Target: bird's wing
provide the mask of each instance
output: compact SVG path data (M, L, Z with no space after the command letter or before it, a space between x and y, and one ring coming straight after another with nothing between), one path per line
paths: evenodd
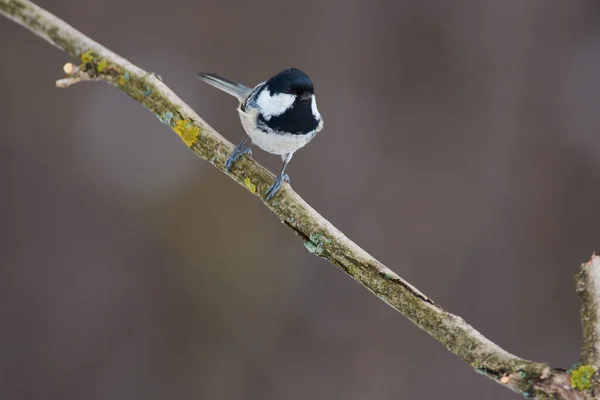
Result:
M265 84L265 82L260 82L256 87L252 89L246 98L240 105L240 110L243 112L247 112L248 110L249 109L257 107L256 103L256 99L257 95Z
M217 74L207 73L197 73L196 76L200 79L213 86L237 98L241 103L245 100L252 91L252 89L240 83L232 81L228 79Z

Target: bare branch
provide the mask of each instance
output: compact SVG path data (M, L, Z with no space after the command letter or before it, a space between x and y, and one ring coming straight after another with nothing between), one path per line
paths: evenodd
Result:
M553 369L545 364L522 359L507 352L483 336L461 318L446 311L421 292L370 255L321 216L286 184L273 201L265 203L263 193L272 183L274 176L256 161L244 156L234 166L228 176L259 198L282 222L302 239L306 248L312 253L331 262L377 296L381 300L401 313L476 370L503 385L528 397L549 396L566 399L588 398L586 393L569 387L569 374L565 371ZM234 146L205 122L154 74L145 71L92 40L63 21L27 0L0 0L0 13L56 46L81 60L81 66L73 68L65 66L67 77L58 81L56 86L65 87L85 80L101 80L117 87L146 107L175 132L196 155L224 172L224 162ZM598 321L595 308L593 321Z
M600 256L593 255L589 261L581 265L580 269L576 277L577 289L577 293L581 304L580 308L583 336L582 340L581 359L585 364L593 365L597 370L600 366Z

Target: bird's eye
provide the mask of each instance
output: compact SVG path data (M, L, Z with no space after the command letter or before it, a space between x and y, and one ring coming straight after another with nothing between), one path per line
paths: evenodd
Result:
M289 94L293 93L292 92L292 91L291 87L288 87L284 88L284 93Z

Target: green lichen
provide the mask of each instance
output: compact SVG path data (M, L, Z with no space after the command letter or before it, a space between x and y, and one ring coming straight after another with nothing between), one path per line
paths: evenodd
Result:
M167 125L171 125L172 117L173 119L174 115L172 112L168 111L167 111L162 114L155 114L155 115L162 123Z
M130 78L130 73L127 71L126 71L120 76L119 77L119 84L122 86L126 85Z
M152 92L151 88L145 87L143 93L144 97L148 97Z
M569 371L569 374L573 371L577 369L584 364L582 362L578 362L570 366L567 370L568 373Z
M323 247L322 247L324 243L331 243L331 240L317 233L310 234L309 241L304 243L305 248L311 253L321 256L323 252Z
M346 269L345 269L348 274L353 277L357 277L359 276L361 272L359 268L351 264L350 264L346 266Z
M386 303L388 302L388 300L387 296L381 294L377 294L377 297L382 301Z
M312 242L305 242L304 245L305 247L310 253L320 255L322 254L323 250L321 246L313 244Z
M99 60L97 56L94 52L90 50L90 51L83 52L80 56L81 63L80 68L94 78L98 73L98 66Z
M256 192L256 186L251 180L249 177L246 177L243 182L244 182L244 186L252 193L255 194Z
M396 279L398 278L396 274L392 271L388 269L385 269L383 273L384 277L387 279L391 280Z
M92 51L87 51L83 53L82 53L80 57L82 64L86 64L90 63L90 64L94 62L96 56L95 55Z
M176 122L176 123L173 129L180 137L188 147L191 147L198 141L199 137L200 129L189 121L181 119Z
M107 60L103 59L99 61L96 68L98 73L102 73L105 72L109 65L109 63Z
M117 67L108 60L100 57L92 51L86 51L80 55L81 64L81 68L92 76L96 76L99 74L109 74L115 76L119 71L118 67Z
M596 371L594 367L589 365L581 365L580 367L570 372L570 378L571 386L576 389L583 390L589 388L591 385L593 376L595 375Z

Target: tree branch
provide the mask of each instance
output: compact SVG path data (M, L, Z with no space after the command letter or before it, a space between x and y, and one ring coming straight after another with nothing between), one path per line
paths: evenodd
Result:
M580 308L583 336L582 341L581 358L582 362L594 366L597 370L600 366L600 256L593 255L589 261L581 265L579 272L576 277L577 293L581 304Z
M320 215L286 184L271 203L265 202L263 194L273 181L274 175L251 158L242 157L227 175L259 198L283 223L300 237L309 251L335 265L377 296L381 300L401 313L476 370L502 385L529 397L572 399L587 399L591 392L585 386L578 388L571 385L569 372L551 368L545 364L522 359L507 352L483 336L461 318L446 311L421 292L370 255ZM154 74L145 71L92 40L63 21L27 0L0 0L0 13L36 34L58 48L81 60L81 66L65 65L67 77L58 81L56 86L65 87L81 81L92 80L104 81L120 89L155 114L160 121L177 133L184 143L199 157L210 162L214 167L224 172L224 162L234 147L204 121ZM593 293L594 301L582 300L586 343L583 360L596 366L598 362L598 317L597 296L600 285L600 274L587 272L582 279L586 299ZM600 264L594 263L595 272Z

